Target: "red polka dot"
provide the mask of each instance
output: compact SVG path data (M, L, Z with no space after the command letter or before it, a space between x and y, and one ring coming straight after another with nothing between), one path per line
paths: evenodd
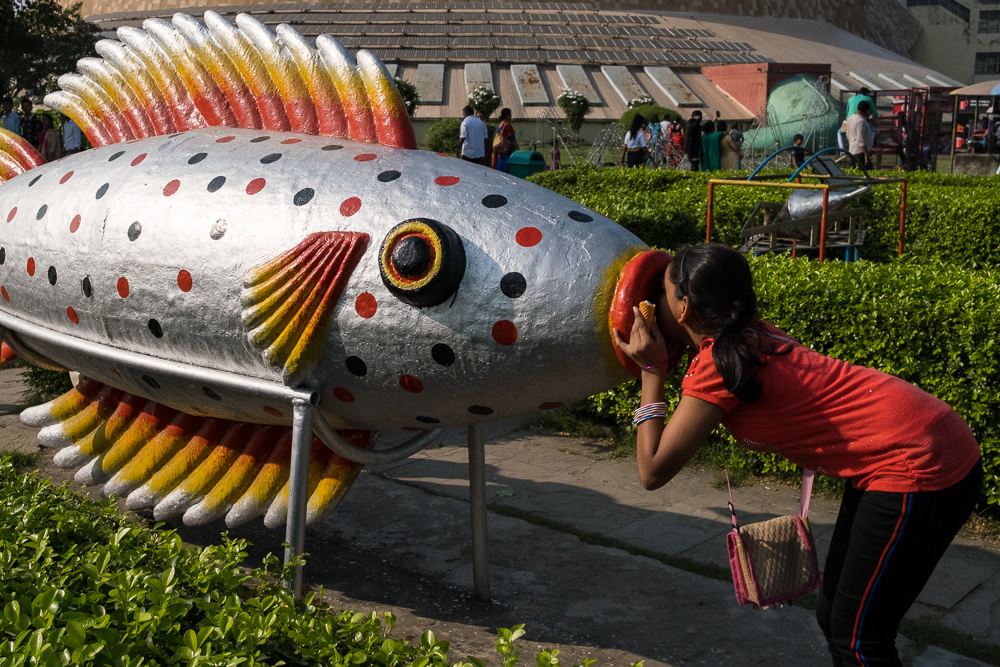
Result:
M236 139L236 137L234 136L227 136L216 140L216 143L227 143L232 141Z
M357 155L354 159L357 161L362 162L374 160L378 156L375 154L367 153Z
M376 314L377 308L377 302L374 296L368 292L364 292L357 297L355 304L356 312L363 318L371 318Z
M177 192L180 185L180 181L176 179L171 181L164 187L163 192L164 196L170 196Z
M189 292L192 288L193 283L191 273L183 269L178 272L177 281L178 287L184 292Z
M500 320L493 325L492 332L492 336L497 343L504 346L512 345L517 339L518 335L518 331L514 323L508 320Z
M35 261L32 257L28 257L26 269L29 276L33 276L35 272Z
M72 176L73 176L74 172L72 170L68 172L60 179L59 183L62 184L66 183Z
M340 207L341 214L346 217L352 216L360 210L362 203L360 199L356 197L351 197L343 202Z
M136 166L142 162L147 156L147 153L143 153L134 158L131 163L131 166Z
M516 234L516 242L523 247L531 247L536 245L541 241L542 237L541 231L534 227L523 227Z
M461 180L457 177L453 176L443 176L435 178L435 183L440 186L449 186L457 184Z
M563 402L544 402L537 407L541 410L549 410L559 408L565 405Z
M410 375L402 375L400 378L400 386L407 391L411 393L419 393L423 391L423 386L419 379Z
M277 417L284 417L284 413L280 410L276 408L266 405L262 408L265 413Z
M71 233L75 233L79 228L82 221L82 217L78 214L72 218L69 229Z
M285 140L284 140L280 143L285 145L289 144L293 144L301 142L302 140L298 138L290 138Z
M117 290L119 294L122 298L128 297L130 292L130 288L128 280L124 277L120 277L117 282Z
M17 212L17 207L13 207L10 211L7 217L7 221L8 223L12 221L15 216Z
M0 286L0 294L4 299L5 301L9 302L10 298L5 286Z
M78 315L75 310L71 307L67 307L67 313L68 317L73 324L79 324L79 319Z
M345 388L339 387L333 388L333 394L336 399L342 402L349 403L354 403L356 399L352 393Z
M247 185L246 190L247 194L253 195L259 192L265 187L266 181L263 177L254 179Z

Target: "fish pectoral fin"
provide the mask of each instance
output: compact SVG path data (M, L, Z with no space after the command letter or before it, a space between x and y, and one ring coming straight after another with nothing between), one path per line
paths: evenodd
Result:
M129 509L151 509L158 521L182 515L185 525L201 525L223 518L230 527L264 516L266 526L277 527L286 523L292 435L292 427L260 425L192 415L123 392L85 377L77 388L48 404L44 420L35 415L35 422L51 424L44 429L51 444L62 447L55 460L60 467L79 467L78 479L91 483L104 481L103 494L124 494ZM313 439L309 472L307 524L321 520L332 511L360 471L362 465L347 460L329 450L317 437ZM357 447L369 447L372 439L371 431L345 431L339 433Z
M281 368L284 382L291 386L297 384L314 366L321 354L332 315L349 279L368 246L368 234L349 232L324 232L310 235L294 248L249 271L244 279L242 323L247 330L249 341L271 367ZM283 296L280 305L275 303L275 295Z

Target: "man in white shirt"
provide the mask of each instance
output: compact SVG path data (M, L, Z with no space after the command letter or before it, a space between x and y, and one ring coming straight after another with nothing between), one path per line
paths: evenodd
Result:
M63 124L63 146L65 155L72 154L81 151L81 133L80 129L73 119L67 118Z
M846 131L848 146L847 150L867 169L872 168L870 154L874 141L874 134L868 119L871 112L870 105L865 99L858 103L857 111L848 118Z
M479 164L483 164L485 159L488 136L487 126L479 119L475 117L473 108L467 104L463 109L464 118L460 127L459 147L458 154L462 159Z

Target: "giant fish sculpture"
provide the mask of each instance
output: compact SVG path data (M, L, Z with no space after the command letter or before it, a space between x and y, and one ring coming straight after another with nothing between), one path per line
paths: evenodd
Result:
M231 526L263 515L268 526L281 526L287 517L292 408L278 399L284 386L318 401L318 418L356 447L370 447L376 430L429 430L553 408L620 383L627 375L609 334L609 309L617 302L611 323L628 332L632 308L668 260L609 219L553 193L498 171L417 149L403 101L381 61L363 50L354 58L330 37L319 36L314 47L286 25L273 32L249 16L238 15L235 26L209 11L204 24L180 14L171 22L152 19L96 46L103 58L85 59L45 102L75 119L96 148L45 165L27 143L5 132L0 138L0 333L16 354L47 367L81 371L77 387L51 403L26 410L21 419L41 428L40 444L59 448L57 464L78 469L77 479L125 496L131 508L151 508L158 520L180 516L191 525L224 518ZM308 519L316 522L334 507L360 468L316 442L311 450Z

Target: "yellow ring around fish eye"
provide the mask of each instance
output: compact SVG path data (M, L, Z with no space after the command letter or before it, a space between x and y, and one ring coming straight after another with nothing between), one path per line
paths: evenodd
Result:
M426 223L416 220L403 223L394 228L386 238L383 245L380 259L383 276L398 289L410 291L426 287L440 271L444 254L441 240L437 232ZM399 254L405 254L405 259L401 262Z
M384 239L379 254L379 269L383 283L394 296L405 303L418 307L428 307L440 304L455 294L464 276L466 260L462 239L453 229L439 222L425 218L415 218L403 222L389 230Z

